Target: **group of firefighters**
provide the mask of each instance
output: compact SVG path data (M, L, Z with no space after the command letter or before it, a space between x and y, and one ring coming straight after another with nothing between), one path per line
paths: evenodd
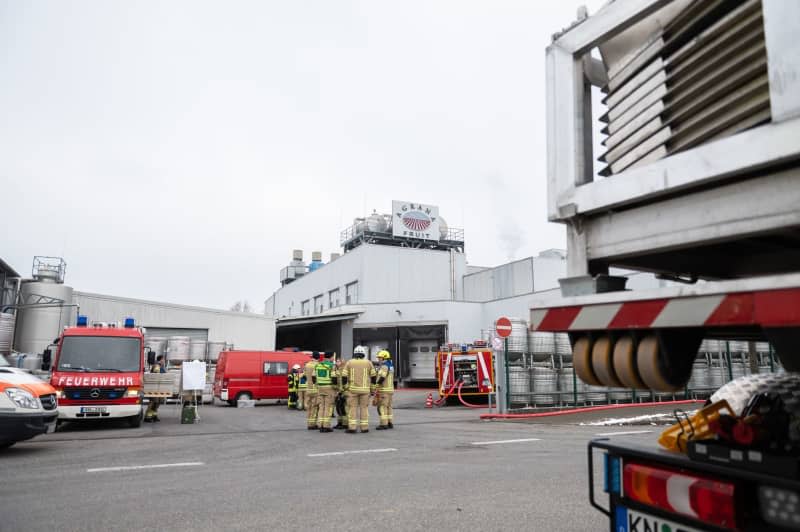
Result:
M331 432L335 429L343 429L350 434L369 432L369 417L368 408L371 396L373 405L377 407L380 423L376 430L393 429L392 401L394 390L394 368L390 353L383 349L377 354L378 364L377 368L366 357L367 349L363 346L357 346L350 361L332 360L334 354L329 352L312 352L312 359L306 363L304 369L296 363L288 375L289 407L307 411L307 430L318 430L323 433ZM335 412L338 423L332 429L331 420Z

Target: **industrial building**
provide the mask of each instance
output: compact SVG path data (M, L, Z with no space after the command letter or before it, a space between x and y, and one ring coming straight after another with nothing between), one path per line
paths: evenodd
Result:
M137 324L146 328L146 339L158 339L181 338L202 349L193 348L192 354L205 359L207 347L222 346L249 349L272 350L275 345L275 330L274 319L264 315L149 301L77 291L65 283L66 265L63 259L54 257L35 257L30 278L24 278L4 262L0 261L0 279L2 310L0 314L0 355L6 355L13 351L33 355L41 354L60 333L65 325L75 324L78 314L87 316L91 322L118 323L126 317L133 317Z
M355 345L368 345L371 359L381 348L388 348L396 357L396 375L403 382L435 380L434 355L442 344L490 340L494 321L501 315L519 317L518 325L527 320L532 301L560 296L558 279L566 276L566 253L560 250L548 250L537 255L491 268L467 265L463 230L447 227L434 206L394 201L391 215L374 213L366 218L357 218L351 226L341 232L340 243L345 253L332 255L330 263L322 265L320 253L313 254L311 265L305 266L302 251L295 250L292 262L280 272L281 288L265 301L265 314L277 320L276 346L335 351L349 357ZM651 275L636 274L630 283L638 288L659 284ZM527 336L526 326L519 333Z

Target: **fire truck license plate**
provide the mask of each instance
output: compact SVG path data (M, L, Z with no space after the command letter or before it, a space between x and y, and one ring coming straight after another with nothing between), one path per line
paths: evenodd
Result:
M81 413L106 413L107 411L107 407L81 407Z
M701 530L683 525L667 520L623 507L619 506L616 509L615 532L648 532L652 531L663 532L701 532Z

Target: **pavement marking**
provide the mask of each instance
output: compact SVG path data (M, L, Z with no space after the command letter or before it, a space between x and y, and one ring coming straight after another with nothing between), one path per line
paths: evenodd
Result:
M95 468L87 469L86 472L91 473L100 472L123 471L132 470L153 469L175 467L185 467L206 465L202 462L186 462L182 463L160 464L129 466Z
M340 451L334 452L316 453L308 454L307 457L318 457L335 456L351 454L372 453L376 453L395 452L398 450L395 448L385 448L383 449L360 450Z
M519 439L501 440L493 441L475 442L471 442L471 445L492 445L497 444L516 443L536 441L540 441L540 438L527 438L525 439Z
M638 431L633 431L613 432L601 433L597 433L596 436L604 436L627 435L651 433L652 433L652 430L642 430Z

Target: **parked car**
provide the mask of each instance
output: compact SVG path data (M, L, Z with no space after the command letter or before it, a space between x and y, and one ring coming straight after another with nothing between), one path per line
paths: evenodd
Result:
M55 431L56 421L58 416L56 392L52 386L22 369L12 367L7 365L0 365L0 449L7 448L17 442L29 439L41 434ZM0 356L0 364L5 362Z
M298 363L301 367L312 358L308 353L287 351L240 351L223 351L218 359L213 387L213 396L234 406L239 399L288 399L287 375L293 365Z

